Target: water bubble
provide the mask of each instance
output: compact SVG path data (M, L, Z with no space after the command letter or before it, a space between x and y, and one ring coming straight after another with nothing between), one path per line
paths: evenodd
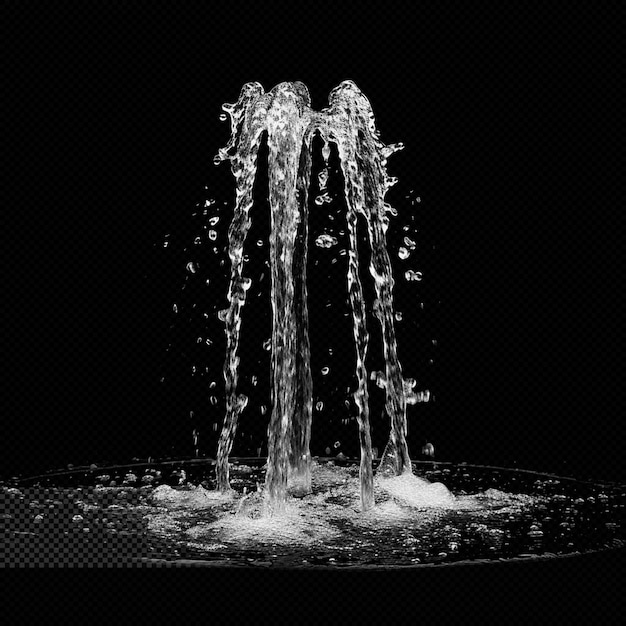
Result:
M257 240L256 244L258 247L262 247L263 245L263 241L264 240L261 239Z
M263 349L267 351L270 351L272 346L272 342L271 337L263 342Z
M403 246L399 248L398 253L398 257L403 260L406 260L410 255L409 250Z
M219 115L219 120L223 122L227 121L228 119L228 115L225 113L223 113Z
M210 396L210 401L213 406L217 405L218 401L216 396Z
M213 199L208 199L206 200L205 201L205 207L209 207L215 204L217 200Z
M209 219L209 225L214 226L219 222L219 216L214 216Z
M197 342L198 344L202 343L203 340L202 337L198 337L197 340Z
M213 159L213 163L215 166L219 166L223 160L219 154L216 154Z
M329 373L330 369L330 368L326 366L321 369L321 373L324 377L325 376Z
M217 423L213 423L212 425L214 433L215 431L216 433L218 426L218 424Z
M216 231L212 229L213 230L209 230L208 234L209 238L211 241L215 241L217 238L217 233Z
M164 248L167 248L169 246L169 242L168 240L164 240L163 245Z
M217 385L215 381L212 381L209 386L210 389L212 389L216 388L216 384Z
M404 242L408 249L413 250L416 248L416 243L407 236L404 237Z
M178 313L178 309L177 304L174 303L172 307L173 312L176 314Z
M402 321L403 317L403 313L401 311L397 311L395 314L395 320L399 322Z
M196 273L197 269L197 264L191 261L187 263L186 267L187 271L193 274Z
M265 415L267 412L267 406L265 405L261 405L260 409L261 415Z
M72 521L73 523L78 524L84 521L82 516L77 514L73 516Z
M333 445L335 449L337 449L341 447L341 442L339 441L335 441L335 443Z
M417 281L421 281L423 277L423 276L422 272L410 270L405 271L405 279L410 282Z
M252 283L252 279L248 277L242 277L242 281L241 282L243 290L246 291L251 287Z
M201 245L202 241L200 236L196 236L194 240L194 245Z
M251 382L253 386L256 386L258 383L258 377L255 375L254 374L251 378Z
M319 412L321 412L322 411L324 407L324 403L322 401L318 401L315 406L316 410Z

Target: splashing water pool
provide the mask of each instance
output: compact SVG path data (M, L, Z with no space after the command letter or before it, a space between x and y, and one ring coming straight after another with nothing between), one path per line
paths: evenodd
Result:
M414 472L388 478L376 477L374 508L364 513L360 508L359 464L317 460L312 464L312 492L305 494L293 480L283 513L269 515L263 485L265 469L258 460L243 459L231 465L231 492L216 491L215 462L192 461L81 470L22 480L18 486L2 486L2 539L6 564L109 565L201 564L232 567L333 568L410 567L553 557L624 548L626 485L587 483L528 471L443 463L414 463Z

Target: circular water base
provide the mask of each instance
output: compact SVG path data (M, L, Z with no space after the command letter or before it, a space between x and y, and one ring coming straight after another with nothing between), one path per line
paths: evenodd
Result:
M369 512L360 512L357 462L347 460L315 459L312 474L312 494L301 494L295 489L287 499L284 514L271 517L264 515L264 459L232 459L231 476L232 494L215 492L215 466L212 460L194 459L100 467L93 466L16 480L1 487L0 537L3 566L178 567L281 570L349 570L378 571L451 568L510 567L525 563L549 569L556 560L571 571L572 567L588 568L591 561L623 561L626 548L626 486L615 483L593 483L525 470L451 463L413 462L413 475L377 480L375 491L376 506Z

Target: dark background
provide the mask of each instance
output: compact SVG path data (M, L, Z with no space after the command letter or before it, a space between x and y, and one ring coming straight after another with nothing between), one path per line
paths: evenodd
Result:
M619 151L623 149L617 92L618 42L611 13L601 8L571 9L564 13L518 8L434 10L417 3L380 3L364 12L358 3L330 4L228 3L204 12L189 5L111 2L96 9L68 3L44 10L43 3L10 3L5 123L8 153L4 309L6 385L2 413L0 475L103 460L190 453L188 409L160 384L170 313L181 279L154 250L166 233L183 232L207 187L228 185L228 167L214 168L213 155L228 139L228 128L217 120L223 102L235 102L244 83L257 80L268 90L279 82L301 80L309 87L314 109L325 107L330 89L351 78L370 99L384 142L403 141L407 148L390 159L390 172L421 197L420 219L439 250L435 271L440 301L437 408L411 422L410 450L415 457L426 438L434 442L440 460L509 464L624 480L621 389L622 371L618 209L624 206L617 185Z

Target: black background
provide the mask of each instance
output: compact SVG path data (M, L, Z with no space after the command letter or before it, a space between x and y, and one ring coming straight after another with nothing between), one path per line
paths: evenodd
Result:
M314 109L325 107L330 89L351 78L370 99L384 142L403 141L407 147L390 161L390 171L421 196L423 216L440 248L438 275L442 309L437 423L427 427L442 459L508 463L610 478L625 478L620 430L622 371L618 209L624 205L617 187L619 149L623 147L618 112L618 43L611 12L591 6L562 13L511 7L434 10L415 3L380 3L365 11L358 3L293 3L227 3L202 11L190 4L104 3L96 8L67 3L44 9L42 3L19 2L10 10L4 124L9 137L5 216L4 362L6 366L0 475L107 459L164 454L187 424L158 384L175 279L155 272L154 244L183 223L217 175L211 159L228 138L228 129L217 120L223 102L235 102L244 82L258 81L268 90L278 82L302 80L310 89ZM411 449L416 454L425 435L414 425Z

